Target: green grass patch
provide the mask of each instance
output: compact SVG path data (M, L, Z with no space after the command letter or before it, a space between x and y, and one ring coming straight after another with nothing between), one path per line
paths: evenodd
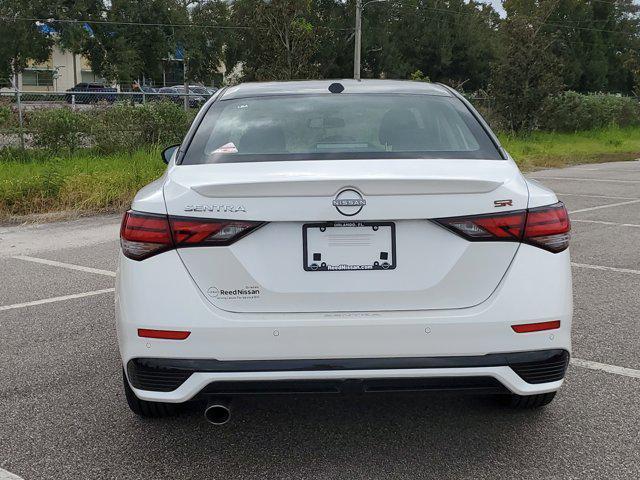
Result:
M160 149L150 148L127 153L102 154L86 149L64 154L53 154L45 150L0 150L0 221L4 222L26 215L64 212L68 216L105 212L123 211L128 207L136 191L161 175L165 167L160 158ZM561 133L539 132L524 136L500 135L502 143L524 170L562 166L583 163L619 160L630 160L640 157L640 127L614 128L574 133Z
M70 216L76 213L93 213L124 210L128 207L136 191L143 186L161 175L165 166L161 161L160 150L141 150L128 154L99 155L93 152L80 151L64 156L54 156L43 151L3 152L0 156L0 220L6 221L16 216L61 211L68 212Z
M566 166L574 164L630 160L640 157L640 127L631 127L623 128L611 127L609 128L571 133L535 132L528 135L515 135L503 134L499 135L502 144L524 171L529 170Z

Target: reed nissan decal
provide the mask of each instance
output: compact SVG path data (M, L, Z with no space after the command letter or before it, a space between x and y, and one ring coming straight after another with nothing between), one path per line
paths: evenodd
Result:
M207 294L212 298L224 300L231 300L242 299L242 300L259 298L261 294L260 286L246 286L242 288L220 288L212 286L207 290Z

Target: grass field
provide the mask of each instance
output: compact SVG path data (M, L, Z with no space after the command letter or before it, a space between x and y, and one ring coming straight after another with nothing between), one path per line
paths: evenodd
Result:
M53 156L27 161L23 158L14 161L0 160L0 221L19 220L16 216L54 212L62 212L65 217L83 214L125 210L129 205L131 200L138 189L161 175L165 167L160 158L160 149L156 150L142 150L129 154L117 154L102 156L80 151L68 156Z
M633 160L640 157L640 127L618 128L613 127L608 129L566 133L536 132L526 136L500 135L500 141L524 171L528 171L536 169L559 167L575 164L615 161Z
M104 212L122 211L128 207L133 196L139 188L162 174L164 166L160 158L160 149L142 149L136 152L107 155L98 155L90 151L80 151L66 155L54 155L42 150L12 151L0 150L0 223L70 217L85 214ZM623 129L614 128L570 134L540 132L525 136L501 135L501 142L525 171L534 169L584 163L624 160L631 160L640 157L640 127Z

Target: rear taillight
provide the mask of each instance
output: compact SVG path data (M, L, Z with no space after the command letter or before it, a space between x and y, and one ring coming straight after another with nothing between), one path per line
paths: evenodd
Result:
M494 214L458 217L440 219L434 220L438 223L469 240L474 241L521 241L524 229L526 218L526 210L522 210L500 214Z
M124 255L135 260L141 260L170 249L195 246L222 246L231 244L262 225L264 223L256 222L225 220L216 220L169 216L128 211L124 216L121 228L121 245Z
M223 220L205 220L181 217L169 217L169 221L172 229L173 237L176 247L180 247L200 245L215 245L219 246L228 245L236 241L262 225L262 223L258 222Z
M568 248L570 237L570 222L566 208L562 202L548 206L529 209L527 217L524 242L534 245L555 253L560 252Z
M120 232L121 248L126 257L136 260L140 260L173 248L173 242L171 236L168 219L166 215L153 214L145 214L133 211L129 211L124 214Z
M493 214L446 218L433 220L439 224L470 241L510 241L527 243L555 253L565 250L568 246L570 235L570 223L566 209L561 201L553 205L524 210Z

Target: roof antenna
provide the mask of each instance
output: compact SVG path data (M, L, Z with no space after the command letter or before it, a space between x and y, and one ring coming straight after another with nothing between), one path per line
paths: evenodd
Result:
M336 82L331 84L328 89L331 93L338 93L338 94L344 91L344 86L340 83Z

